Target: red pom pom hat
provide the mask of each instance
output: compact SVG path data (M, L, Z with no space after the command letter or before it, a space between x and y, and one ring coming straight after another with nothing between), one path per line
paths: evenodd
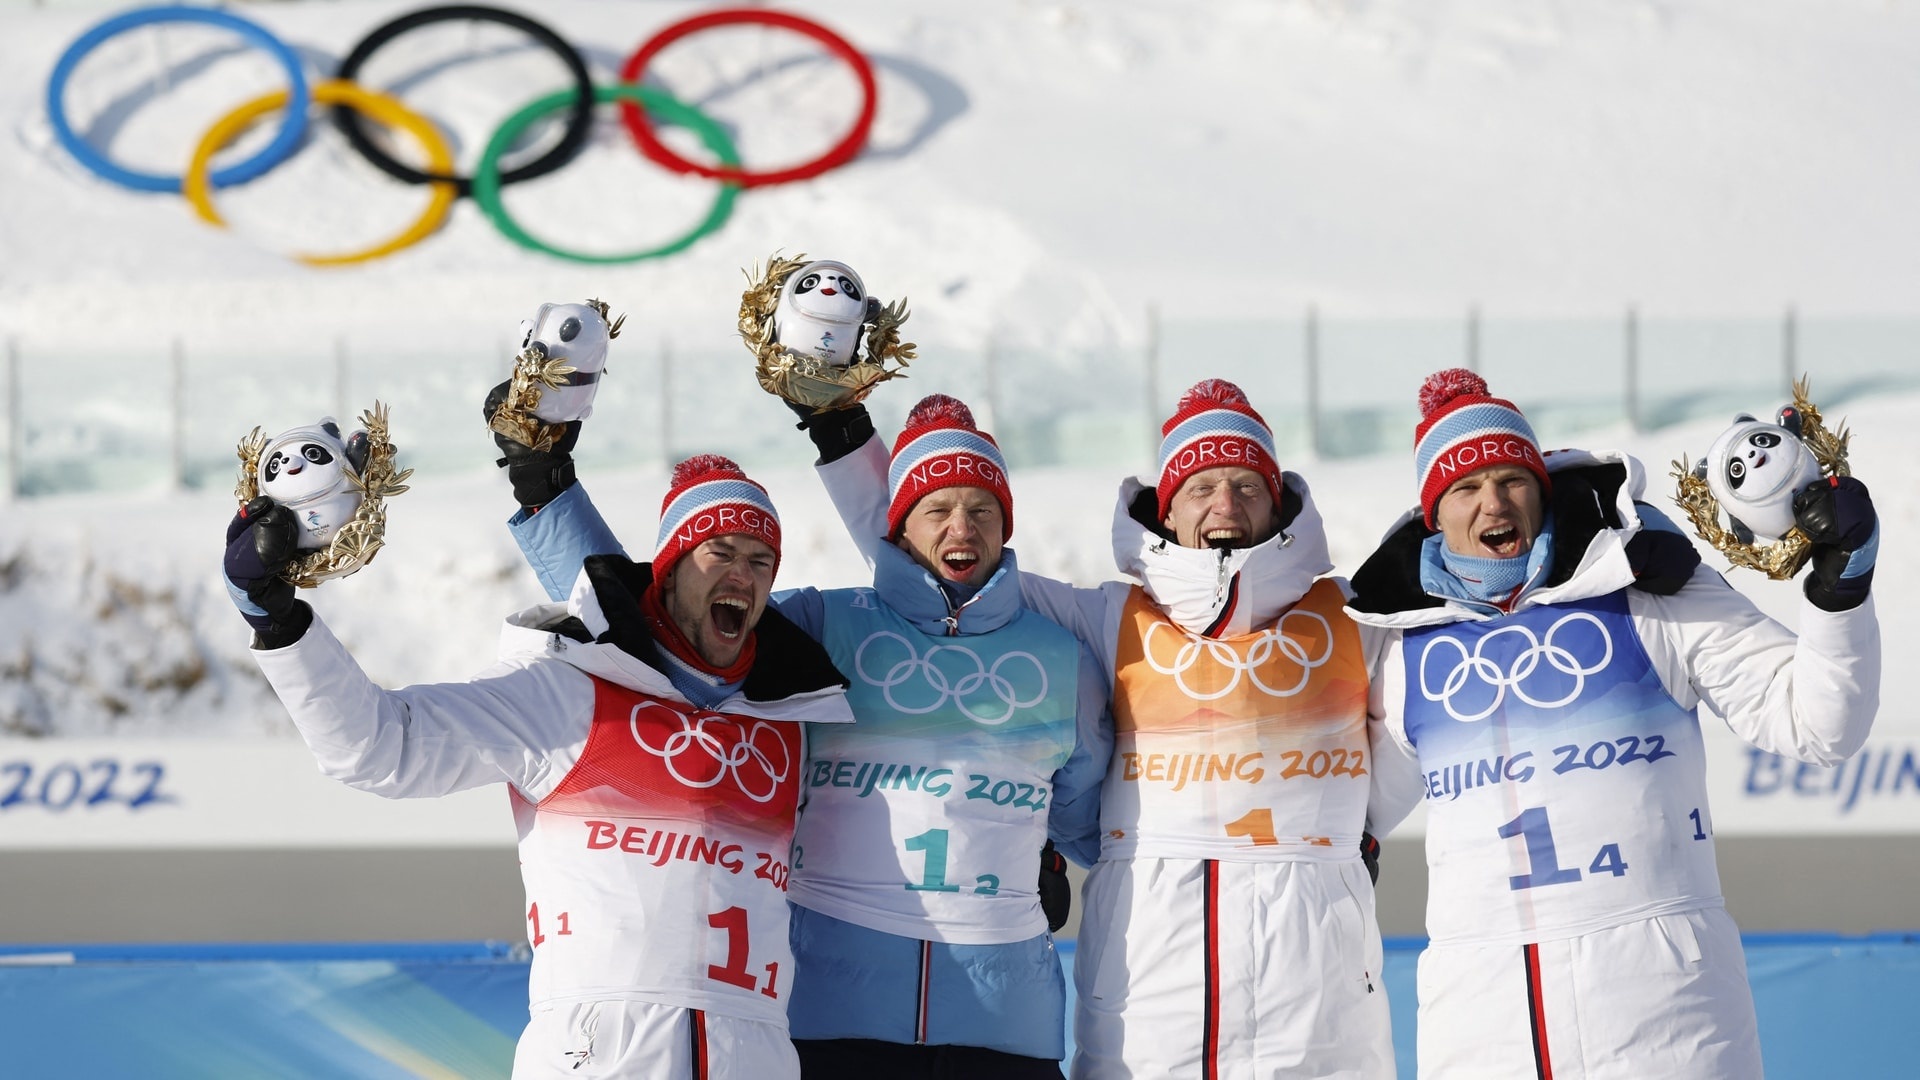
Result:
M703 454L683 461L674 467L669 491L663 499L658 538L652 566L654 581L663 581L679 558L705 541L723 535L746 535L766 543L774 549L776 573L781 545L780 524L774 507L764 488L748 478L735 462L719 454Z
M1419 502L1428 528L1435 528L1434 510L1440 497L1453 482L1480 469L1496 465L1514 465L1528 469L1539 479L1544 495L1552 487L1539 444L1527 420L1512 402L1491 396L1486 380L1466 368L1451 368L1430 375L1419 390L1418 401L1422 418L1416 430L1415 459Z
M895 443L888 476L890 502L887 517L888 537L897 537L908 513L921 497L941 488L968 486L986 489L997 498L1003 513L1003 544L1013 531L1013 507L1005 461L991 435L978 430L970 409L962 402L945 394L930 395L915 405Z
M1167 518L1173 497L1189 475L1215 467L1236 466L1252 469L1263 477L1276 508L1280 505L1283 486L1272 431L1236 384L1222 379L1208 379L1195 384L1182 395L1172 416L1162 425L1163 439L1159 453L1160 473L1157 489L1159 519Z

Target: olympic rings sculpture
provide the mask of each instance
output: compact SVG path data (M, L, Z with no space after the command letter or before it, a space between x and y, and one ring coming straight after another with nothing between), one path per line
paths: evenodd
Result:
M49 78L45 104L56 139L82 166L109 182L136 190L184 194L204 221L224 224L211 199L212 190L253 180L289 158L302 145L314 103L332 106L335 124L351 146L377 168L402 182L430 185L431 193L423 215L393 238L352 253L294 256L312 265L327 266L369 261L415 244L444 223L453 198L471 194L498 231L520 246L572 261L621 264L678 253L726 223L739 190L812 178L855 158L870 134L878 99L872 64L852 44L822 25L794 15L755 8L708 12L672 23L641 44L622 66L618 85L595 86L578 51L541 23L512 11L477 5L445 5L419 9L383 23L352 48L333 79L311 86L293 49L257 23L225 11L181 5L161 5L120 13L87 30L62 53ZM80 62L107 40L134 29L174 21L232 31L273 57L287 72L288 88L240 105L202 136L183 175L141 172L116 164L81 138L67 118L64 102L67 86ZM702 30L735 25L762 25L806 36L851 70L860 86L862 100L853 126L822 155L786 169L747 170L721 125L661 90L640 85L650 62L668 46ZM573 161L589 140L594 106L617 102L627 129L644 157L670 170L717 180L719 191L706 216L687 233L663 245L615 256L573 252L537 239L509 217L500 198L501 186L550 173ZM490 137L471 177L456 176L447 144L430 123L392 97L360 87L352 81L375 51L403 34L429 24L453 21L489 21L523 32L557 56L572 76L574 87L542 98L513 113ZM563 109L569 113L557 143L529 162L503 170L499 163L515 137L540 118ZM210 158L259 118L278 109L284 114L273 140L242 162L213 171ZM425 170L398 161L368 135L366 120L410 133L425 152ZM689 127L721 164L712 166L685 159L660 142L654 123Z
M1521 701L1536 708L1556 708L1573 703L1584 690L1586 678L1606 670L1613 658L1614 646L1604 622L1589 612L1572 612L1550 625L1543 638L1537 638L1526 625L1503 626L1478 638L1470 654L1463 642L1447 634L1435 635L1422 650L1418 670L1422 695L1429 701L1440 703L1453 718L1466 724L1486 719L1500 708L1509 689ZM1590 623L1597 632L1602 649L1599 659L1590 665L1579 660L1570 649L1555 643L1556 635L1575 622ZM1525 688L1526 680L1535 673L1543 659L1553 670L1573 678L1572 688L1555 699L1536 697ZM1462 714L1452 700L1476 676L1494 690L1491 702L1479 711ZM1487 644L1506 634L1519 635L1527 644L1506 667L1485 655ZM1441 646L1451 646L1459 657L1436 691L1428 681L1428 659Z
M977 654L965 646L944 644L934 646L922 657L904 636L890 631L879 631L866 638L855 651L855 672L865 684L880 689L889 707L905 715L923 715L935 711L951 700L963 715L981 726L996 727L1010 720L1017 711L1039 705L1046 697L1048 686L1046 669L1033 654L1019 650L1003 653L988 667ZM906 651L906 657L890 664L878 679L868 672L866 662L869 648L883 640L894 642ZM937 695L930 705L904 705L895 700L893 689L917 677L917 684L931 689ZM1002 674L1002 668L1016 661L1026 661L1037 677L1037 687L1030 696L1023 696L1012 680ZM982 715L967 700L984 688L991 691L1006 711L998 715ZM941 652L965 658L972 668L954 681L934 660Z
M453 167L452 153L437 128L393 98L367 90L347 81L332 80L312 86L312 97L317 102L364 111L386 126L405 130L420 143L433 169L448 170ZM287 107L291 94L283 90L271 92L243 105L215 122L195 149L182 185L184 194L202 220L224 228L224 221L212 203L209 164L214 154L237 137L260 115ZM403 232L386 241L360 251L330 255L296 255L296 259L314 266L343 265L372 260L409 246L435 231L446 217L458 193L455 183L435 183L430 200L422 215Z
M735 786L745 797L757 803L767 803L778 793L779 785L791 776L793 755L775 727L765 720L756 720L750 729L743 730L739 722L716 713L685 714L656 702L640 702L630 712L630 730L638 748L662 760L667 772L683 786L698 789L714 788L730 776ZM668 734L663 747L650 744L642 733L641 718L644 710L656 710L667 714L667 722L678 720L681 728ZM691 750L698 749L695 765L700 765L699 758L706 759L713 775L688 777L682 773L677 762ZM771 735L771 744L778 750L779 766L761 744L763 735ZM745 766L752 764L759 778L750 786ZM764 782L764 795L757 789Z
M1157 673L1172 676L1179 689L1192 700L1207 701L1223 698L1238 686L1243 672L1254 687L1271 697L1284 698L1298 695L1306 688L1314 670L1326 664L1333 654L1333 634L1328 620L1315 611L1295 610L1287 612L1277 623L1257 636L1243 653L1231 642L1202 637L1180 629L1188 640L1179 646L1171 663L1163 663L1153 649L1154 633L1173 624L1154 622L1142 641L1144 659ZM1185 673L1195 665L1204 650L1214 664L1233 673L1223 686L1209 693L1188 686ZM1303 619L1317 626L1323 643L1317 655L1310 655L1302 639L1285 633L1288 619ZM1261 671L1273 665L1276 656L1299 668L1298 679L1287 687L1272 686L1262 679Z

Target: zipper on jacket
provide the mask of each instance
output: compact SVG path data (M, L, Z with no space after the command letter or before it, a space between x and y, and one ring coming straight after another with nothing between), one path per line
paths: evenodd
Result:
M946 636L960 636L959 619L965 608L979 599L982 593L978 592L956 607L945 591L941 589L941 594L949 609L949 614L941 620L946 628Z

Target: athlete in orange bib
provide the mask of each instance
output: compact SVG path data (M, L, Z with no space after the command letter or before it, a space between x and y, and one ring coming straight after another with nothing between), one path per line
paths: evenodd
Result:
M1023 600L1088 643L1111 690L1116 745L1103 786L1100 832L1061 847L1080 861L1092 861L1078 943L1075 1077L1393 1076L1394 1066L1372 884L1361 854L1372 767L1366 669L1359 633L1343 612L1344 584L1333 578L1322 525L1304 480L1278 468L1271 432L1235 385L1211 379L1192 387L1164 427L1158 483L1123 482L1113 530L1118 567L1134 579L1085 590L1023 572ZM855 539L878 534L885 507L885 450L871 441L819 469Z

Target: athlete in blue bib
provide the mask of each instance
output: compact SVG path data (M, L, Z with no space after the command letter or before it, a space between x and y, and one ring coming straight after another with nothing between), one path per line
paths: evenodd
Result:
M1065 1048L1065 984L1051 934L1065 920L1064 903L1043 905L1042 891L1063 902L1066 886L1051 840L1079 853L1098 829L1100 790L1112 744L1105 686L1093 658L1072 634L1022 606L1015 554L1003 545L1012 532L1012 500L1000 451L962 403L937 394L916 406L894 448L888 482L887 542L870 546L873 587L779 593L772 606L819 641L848 680L856 724L809 740L789 883L795 970L787 1014L804 1077L963 1075L1060 1078ZM502 442L521 508L509 525L551 595L565 596L586 556L620 547L574 477L567 449L538 453ZM814 437L828 457L847 432L821 424Z
M1645 482L1638 461L1619 453L1541 452L1525 417L1469 371L1441 371L1423 386L1415 456L1420 503L1354 576L1349 612L1376 634L1374 684L1390 739L1378 749L1369 823L1380 832L1426 801L1430 945L1420 958L1418 1064L1421 1077L1761 1077L1757 1024L1737 930L1725 912L1715 865L1698 706L1705 703L1753 746L1802 761L1832 766L1862 746L1877 709L1881 644L1869 588L1878 521L1864 485L1822 480L1795 501L1799 525L1817 544L1797 638L1703 565L1691 542L1640 497Z

